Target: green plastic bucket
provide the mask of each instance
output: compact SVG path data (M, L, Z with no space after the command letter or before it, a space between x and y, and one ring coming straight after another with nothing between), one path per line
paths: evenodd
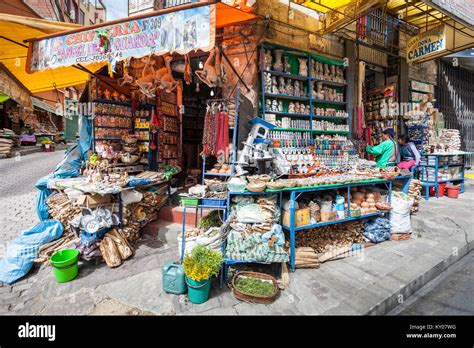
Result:
M78 265L79 251L75 249L65 249L57 251L53 254L50 260L56 280L60 283L67 282L73 280L77 276L78 272Z
M210 291L211 281L210 279L199 281L195 281L187 277L185 279L188 286L188 297L191 302L195 304L201 304L207 301L209 297Z

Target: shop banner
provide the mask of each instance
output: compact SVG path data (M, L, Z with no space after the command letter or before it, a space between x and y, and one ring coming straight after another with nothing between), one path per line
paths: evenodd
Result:
M215 45L215 5L207 5L132 20L64 35L31 42L29 48L29 63L27 67L29 73L40 70L69 66L76 64L86 65L92 63L108 61L112 63L130 57L138 57L153 54L158 55L173 52L184 54L197 49L208 51Z
M442 25L418 35L410 38L407 42L407 50L406 48L408 62L414 62L420 60L436 53L439 53L446 50L446 34L444 25Z

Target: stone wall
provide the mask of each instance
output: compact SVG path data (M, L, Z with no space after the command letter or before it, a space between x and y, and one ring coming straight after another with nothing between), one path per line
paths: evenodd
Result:
M409 79L417 80L420 81L432 84L437 85L438 67L437 60L432 60L421 63L409 63Z

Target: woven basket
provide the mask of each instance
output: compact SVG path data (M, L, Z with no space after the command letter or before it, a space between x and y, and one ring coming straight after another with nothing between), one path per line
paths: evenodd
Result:
M282 189L284 187L282 183L278 182L269 182L267 183L266 184L267 188L271 190L275 190Z
M231 287L232 285L232 291L235 297L240 300L247 302L253 303L270 304L274 302L278 294L278 287L277 280L273 276L263 273L247 271L242 271L236 273L232 280ZM246 293L242 292L236 288L235 283L239 276L245 276L259 279L270 280L272 281L275 290L273 295L267 296L258 295Z
M247 190L253 192L262 192L264 191L266 187L266 183L262 182L255 182L247 184Z

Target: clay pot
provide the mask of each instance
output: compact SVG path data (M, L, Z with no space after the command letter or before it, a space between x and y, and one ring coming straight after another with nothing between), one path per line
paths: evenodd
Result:
M277 49L273 51L275 55L275 60L273 66L273 70L275 71L279 71L279 72L283 71L282 55L283 55L284 50L282 49Z

